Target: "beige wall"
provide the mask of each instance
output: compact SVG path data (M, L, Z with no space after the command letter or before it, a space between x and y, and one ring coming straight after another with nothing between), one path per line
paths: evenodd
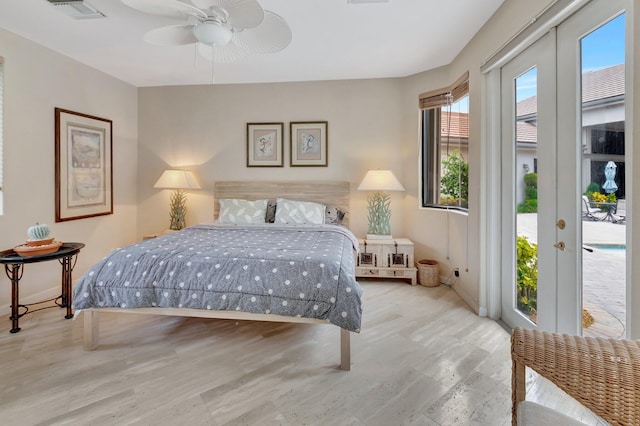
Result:
M145 88L139 91L139 234L153 233L168 228L168 200L170 191L154 189L153 185L166 167L184 167L194 170L200 178L203 189L189 193L187 223L212 222L213 202L212 188L216 180L346 180L352 184L352 194L350 222L352 230L359 236L367 232L366 194L355 190L369 168L391 168L402 183L406 182L405 174L415 165L415 160L404 158L402 147L402 112L401 79L370 80L271 84L231 85ZM321 121L328 121L328 167L289 167L289 122L294 121ZM246 126L248 122L285 122L285 168L246 168ZM392 232L398 236L406 235L402 217L402 193L392 195Z
M418 94L450 85L465 72L469 71L470 110L469 179L469 215L437 210L419 208L419 167L408 168L405 173L408 192L405 203L406 226L416 245L416 259L427 257L441 261L441 276L450 276L452 268L459 267L461 272L460 280L454 284L454 288L477 313L485 314L485 308L480 301L479 285L480 273L480 207L481 155L480 144L482 132L482 109L485 101L483 91L483 79L479 66L549 4L551 0L520 1L513 0L505 2L450 65L409 77L404 82L405 123L403 127L403 140L406 147L405 155L407 159L417 158L420 146L416 143L419 118L417 111Z
M136 232L137 196L136 192L137 134L137 89L131 86L6 31L0 29L0 54L4 60L4 215L0 215L0 247L5 248L23 243L27 238L26 229L37 221L50 225L53 236L60 240L85 242L86 247L81 253L74 273L75 279L113 248L133 242ZM59 107L113 120L114 202L114 215L55 223L54 160L54 107ZM20 287L21 303L60 292L60 265L55 261L26 266ZM0 313L7 313L10 302L10 284L4 272L0 276ZM9 322L0 324L0 332L6 332Z

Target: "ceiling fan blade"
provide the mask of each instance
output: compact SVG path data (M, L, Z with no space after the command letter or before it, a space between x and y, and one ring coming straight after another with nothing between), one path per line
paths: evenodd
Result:
M206 13L188 4L174 0L121 0L121 2L130 7L145 13L174 18L183 18L186 16L195 15L203 18L207 17Z
M263 21L264 15L264 10L257 0L190 0L193 4L202 9L208 9L212 7L216 8L220 8L227 12L228 16L227 20L234 27L243 29L256 27Z
M210 46L202 43L198 43L198 51L204 58L208 60L221 63L232 62L247 56L250 54L245 50L231 41L227 44L223 46L214 46L213 50Z
M193 33L193 25L174 25L172 26L167 26L152 30L146 33L143 38L146 42L157 45L165 46L184 45L198 42Z
M292 38L292 33L290 28L284 19L280 16L270 11L265 10L265 16L263 22L257 27L235 33L233 41L250 53L274 53L282 50L288 46Z

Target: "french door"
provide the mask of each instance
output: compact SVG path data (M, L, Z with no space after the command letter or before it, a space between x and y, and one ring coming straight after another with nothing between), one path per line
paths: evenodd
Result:
M619 3L605 0L593 0L546 34L501 68L501 201L502 233L501 246L502 318L510 327L518 326L581 335L583 310L582 293L583 240L582 235L582 195L585 191L583 173L585 142L583 85L582 39L621 13Z
M503 261L502 282L502 317L508 325L525 327L538 326L544 329L555 328L557 299L555 285L558 259L555 250L547 249L555 243L556 235L548 224L553 224L557 213L556 198L557 179L556 172L556 57L555 53L556 32L554 29L504 66L501 72L502 98L502 212L503 224L502 257ZM525 185L525 177L533 179L534 174L537 181Z

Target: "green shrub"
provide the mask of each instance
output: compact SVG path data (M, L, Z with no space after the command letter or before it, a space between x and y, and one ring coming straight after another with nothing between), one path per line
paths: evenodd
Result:
M464 159L458 150L454 150L447 158L442 161L443 173L441 177L441 196L448 196L456 200L460 200L461 204L466 204L468 199L468 188L469 166Z
M537 173L529 173L524 175L525 191L525 199L522 203L517 206L517 213L537 213Z
M600 185L594 182L591 182L587 187L585 193L583 194L588 196L591 194L595 192L599 192L600 188Z
M536 213L538 208L537 199L527 199L522 203L517 206L517 212L520 213Z
M522 312L526 314L536 313L537 309L537 281L538 277L537 254L538 249L537 244L529 242L527 238L523 236L518 236L516 245L517 251L517 308Z
M525 199L528 200L537 200L537 188L532 187L528 187L526 188L525 189Z
M529 188L537 188L537 174L535 173L528 173L524 175L524 182L526 187Z

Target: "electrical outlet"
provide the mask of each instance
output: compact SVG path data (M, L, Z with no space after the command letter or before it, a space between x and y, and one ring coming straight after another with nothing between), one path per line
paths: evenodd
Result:
M457 279L460 275L459 268L454 268L453 273L454 271L454 275Z

